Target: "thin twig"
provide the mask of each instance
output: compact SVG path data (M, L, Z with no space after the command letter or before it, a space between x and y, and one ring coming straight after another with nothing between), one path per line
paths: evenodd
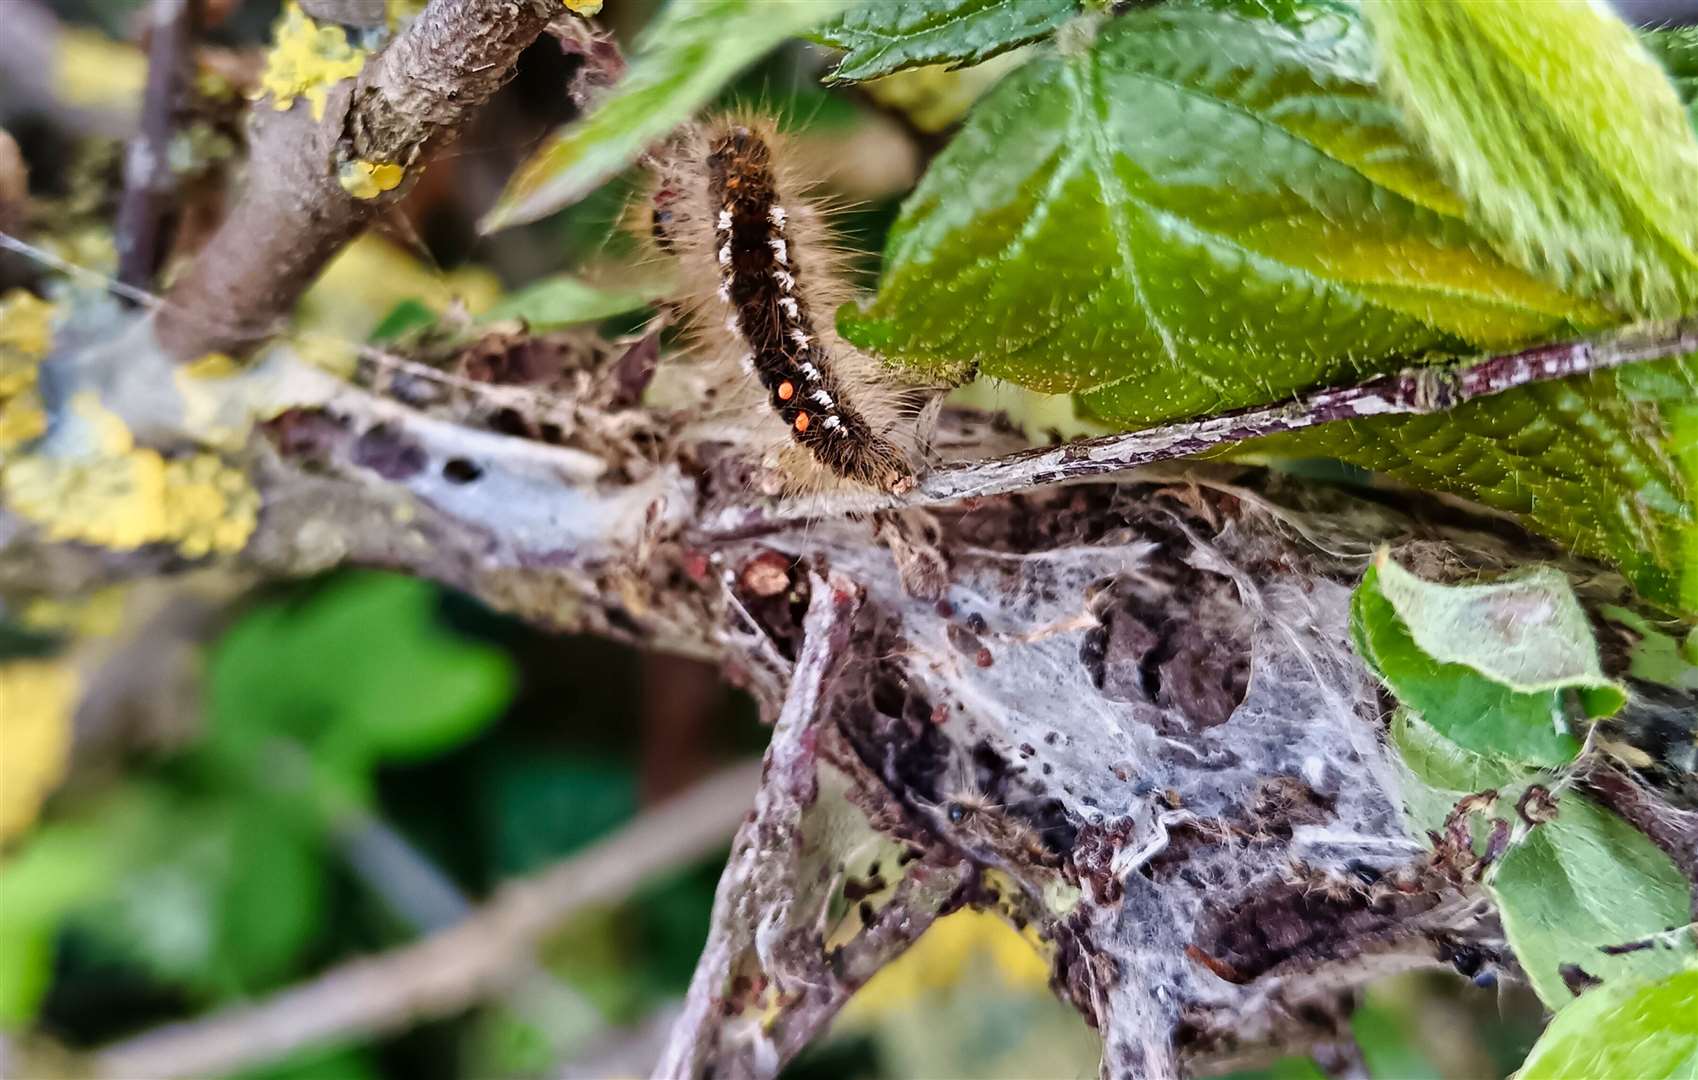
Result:
M1547 345L1489 357L1454 367L1415 368L1373 378L1354 386L1321 390L1288 403L1257 407L1115 435L1029 450L993 459L946 465L926 474L911 493L898 497L849 492L764 506L737 505L724 508L692 531L698 543L742 539L767 533L798 521L902 508L935 506L1112 474L1151 464L1205 453L1259 437L1295 431L1335 421L1391 415L1429 415L1522 386L1698 352L1698 321L1689 321L1640 327L1604 337Z
M115 230L119 282L145 288L150 284L163 256L165 225L171 213L177 186L170 158L171 144L194 62L192 51L194 34L200 18L200 0L153 0L149 15L148 44L148 71L139 132L131 139L126 152L123 192Z
M220 1075L259 1065L300 1049L364 1037L463 1009L506 987L522 974L538 943L568 917L590 905L620 900L653 877L708 855L727 841L751 803L759 768L751 763L728 769L650 811L592 847L541 872L505 885L484 908L449 930L373 958L352 962L256 1003L227 1009L202 1019L166 1026L114 1044L92 1055L98 1074L115 1078Z
M764 952L775 933L764 929L758 938L748 913L768 904L789 914L785 898L794 898L797 886L792 865L801 836L801 818L818 793L813 759L818 744L806 735L818 716L827 684L862 598L859 590L845 580L814 575L795 671L765 756L762 785L752 814L738 832L732 856L716 892L709 939L702 950L684 1005L654 1072L661 1077L704 1075L704 1064L713 1058L720 1032L719 1013L730 973L737 958L750 947ZM789 974L774 957L762 955L762 966L788 991L783 981Z

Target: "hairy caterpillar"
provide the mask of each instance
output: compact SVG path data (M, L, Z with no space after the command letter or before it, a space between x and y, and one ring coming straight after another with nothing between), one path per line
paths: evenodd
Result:
M649 200L649 233L659 251L677 260L683 275L683 297L699 339L712 352L734 360L765 396L768 411L786 427L789 450L779 459L793 489L844 483L901 493L914 485L911 449L900 442L917 436L918 424L907 422L915 391L895 386L876 362L840 340L832 324L832 314L847 295L837 270L840 257L831 244L818 208L805 198L771 125L746 117L717 120L685 134L658 163L658 180Z

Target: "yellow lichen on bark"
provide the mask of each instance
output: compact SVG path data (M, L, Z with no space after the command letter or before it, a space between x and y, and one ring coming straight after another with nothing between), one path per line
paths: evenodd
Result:
M335 24L319 25L293 2L286 4L274 27L274 44L266 57L266 66L261 78L261 92L271 94L274 109L281 111L288 110L298 98L306 97L315 121L323 118L329 89L341 80L358 75L369 54L349 42L344 28Z
M401 165L389 162L374 162L362 160L356 160L342 164L338 174L340 184L347 193L357 199L370 200L396 188L404 178L405 170Z
M7 462L0 474L0 493L9 509L43 526L50 539L80 541L119 550L130 550L152 543L173 543L188 557L239 551L255 527L260 501L244 474L210 453L195 453L168 460L151 448L138 447L120 418L103 407L90 393L73 398L71 410L90 433L91 452L73 457L30 455Z
M46 417L37 389L37 370L51 347L54 306L23 289L15 289L0 297L0 462L11 449L40 436L46 429Z
M45 798L62 780L69 757L72 715L77 695L77 676L69 666L49 661L23 660L0 663L0 745L5 749L0 755L0 844L19 835L33 823Z

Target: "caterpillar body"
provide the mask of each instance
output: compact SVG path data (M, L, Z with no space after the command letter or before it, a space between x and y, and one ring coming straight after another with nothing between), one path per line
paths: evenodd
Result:
M897 387L876 362L842 341L831 324L832 313L847 295L838 272L839 255L831 245L817 208L803 197L782 158L776 132L750 117L709 123L680 141L661 164L659 181L650 199L650 230L656 247L679 262L698 337L714 352L733 358L759 389L771 414L784 424L790 450L779 457L792 489L848 484L901 493L914 485L911 449L900 444L904 438L917 438L917 424L903 422L912 414L914 390Z

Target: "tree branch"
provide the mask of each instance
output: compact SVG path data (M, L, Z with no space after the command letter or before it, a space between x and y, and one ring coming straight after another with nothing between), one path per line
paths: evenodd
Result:
M184 96L194 68L193 43L201 6L199 0L154 0L149 12L147 81L143 101L140 129L130 142L126 152L123 191L114 233L119 257L117 278L121 283L140 288L148 288L163 256L163 236L177 186L170 160L170 150Z
M150 1031L97 1051L92 1058L99 1075L115 1078L221 1075L260 1065L295 1051L395 1030L409 1023L458 1011L487 998L523 974L539 942L570 916L588 906L620 900L654 876L710 855L725 842L746 812L758 773L752 764L732 768L663 803L593 846L539 873L510 883L467 920L416 944L345 965L256 1003L231 1008L202 1019Z
M562 10L556 0L432 0L409 27L365 65L358 78L333 90L323 120L315 123L301 102L281 114L263 103L254 110L247 186L230 215L192 264L173 285L160 316L159 337L173 357L187 361L212 351L241 355L280 329L279 323L336 252L404 194L408 182L374 199L355 198L338 181L340 166L355 162L400 165L411 180L434 152L457 136L471 114L508 80L519 55Z
M1698 353L1698 320L1637 327L1608 336L1535 347L1448 367L1411 368L1350 386L1316 391L1289 403L1251 408L1119 434L1027 450L997 458L944 465L924 475L912 491L900 497L851 492L814 500L795 500L776 506L732 506L720 508L692 531L702 541L753 536L805 518L941 505L1109 475L1160 462L1199 455L1260 437L1301 430L1326 423L1388 415L1427 415L1535 383L1604 371L1635 363Z

